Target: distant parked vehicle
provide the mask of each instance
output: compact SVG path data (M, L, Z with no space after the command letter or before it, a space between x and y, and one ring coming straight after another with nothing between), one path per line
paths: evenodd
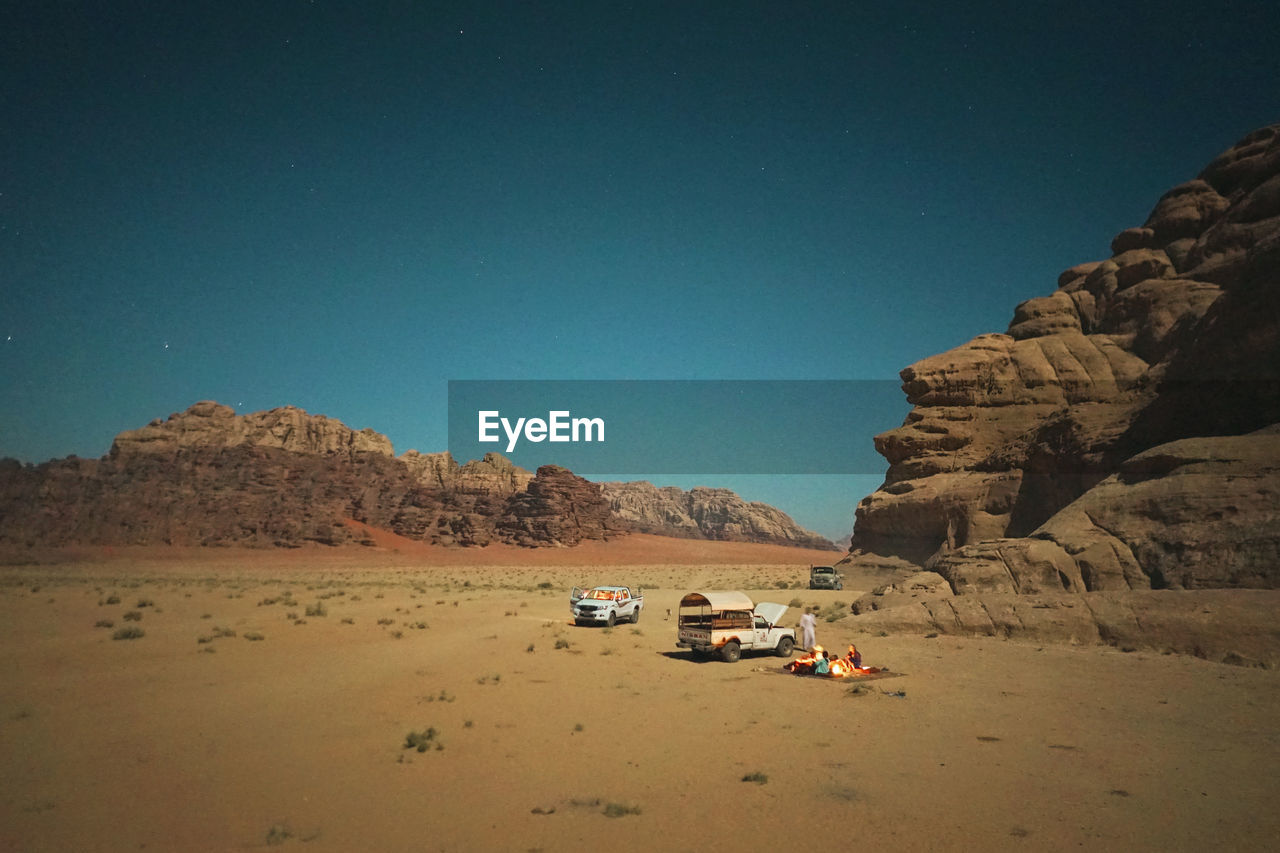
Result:
M745 650L770 651L782 657L789 657L795 645L795 630L778 624L787 609L786 605L764 602L755 606L745 593L728 591L689 592L680 602L677 646L690 649L696 654L718 653L725 662L736 662Z
M603 586L587 589L575 586L571 591L570 610L576 624L581 625L602 623L610 627L621 621L638 622L643 605L643 593L638 590L633 594L629 587L619 586Z
M831 566L814 566L810 565L809 589L825 589L842 590L842 576Z

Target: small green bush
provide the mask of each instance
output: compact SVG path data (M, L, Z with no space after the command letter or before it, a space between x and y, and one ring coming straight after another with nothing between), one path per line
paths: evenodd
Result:
M746 782L752 782L758 784L764 784L768 782L768 777L766 774L756 771L743 776L741 781Z
M115 631L112 638L114 640L136 639L142 637L146 634L142 628L135 626L125 626Z

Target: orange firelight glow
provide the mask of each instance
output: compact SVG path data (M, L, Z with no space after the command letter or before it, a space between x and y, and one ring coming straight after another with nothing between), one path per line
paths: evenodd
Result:
M839 678L872 674L882 671L877 667L855 667L853 663L854 656L857 652L855 646L850 645L848 654L841 658L829 658L829 670L826 677ZM795 674L814 674L817 661L823 654L823 647L816 645L811 652L802 657L798 658L787 665L788 670Z

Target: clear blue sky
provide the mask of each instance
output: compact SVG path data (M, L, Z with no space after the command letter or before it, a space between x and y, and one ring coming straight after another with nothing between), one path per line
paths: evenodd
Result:
M0 455L28 460L105 454L115 434L211 398L248 412L289 404L388 434L398 451L444 449L448 379L892 379L902 366L988 331L1003 331L1017 301L1052 291L1063 267L1106 256L1112 235L1142 222L1158 197L1251 129L1280 119L1280 5L1273 2L925 2L347 3L276 0L272 2L8 2L0 42ZM854 504L881 479L756 477L713 482L780 506L832 538L848 534Z

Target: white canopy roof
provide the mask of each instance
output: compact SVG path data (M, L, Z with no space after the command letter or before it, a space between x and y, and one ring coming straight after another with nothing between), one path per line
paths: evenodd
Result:
M751 611L754 607L753 602L745 593L737 591L703 591L688 593L680 602L680 607L695 607L702 606L709 607L714 610L742 610Z

